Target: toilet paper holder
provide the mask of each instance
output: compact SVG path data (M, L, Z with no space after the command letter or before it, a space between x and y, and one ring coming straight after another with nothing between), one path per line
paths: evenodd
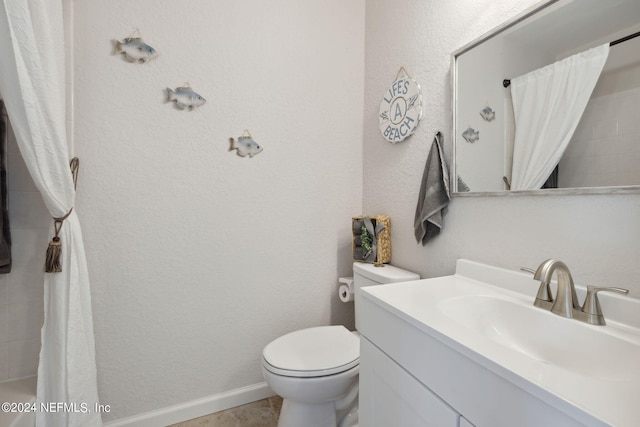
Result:
M340 300L344 303L346 303L354 301L355 296L354 292L353 279L352 277L342 277L338 279L341 284L338 290Z
M348 287L350 292L353 293L354 291L353 281L353 277L340 277L338 281L340 282L338 283L346 284Z

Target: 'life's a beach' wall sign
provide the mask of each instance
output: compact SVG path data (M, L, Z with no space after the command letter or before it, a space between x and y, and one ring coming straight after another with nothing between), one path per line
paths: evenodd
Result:
M394 81L390 86L383 97L380 105L379 116L379 124L380 132L386 140L392 143L400 142L413 134L421 118L422 112L422 98L419 84L401 67Z

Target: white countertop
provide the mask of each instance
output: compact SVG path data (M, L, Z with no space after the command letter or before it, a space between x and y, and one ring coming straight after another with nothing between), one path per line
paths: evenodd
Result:
M636 407L640 402L640 328L640 301L615 295L602 295L602 306L607 322L607 326L596 326L561 317L533 306L538 283L528 274L507 270L459 259L455 275L423 280L363 288L362 297L378 304L407 322L542 400L563 410L577 413L576 417L589 425L640 426L640 412ZM531 352L509 342L500 343L502 330L482 330L492 324L483 325L480 319L472 325L462 312L449 309L464 307L450 302L457 297L459 301L468 296L474 297L469 301L506 301L514 307L521 303L523 316L518 315L520 323L506 324L511 333L522 331L523 336L515 337L521 344L535 346L537 342L545 346L547 352L557 349L557 358L532 357ZM622 343L626 354L612 353L602 346L588 342L582 354L573 347L572 335L581 339L595 337L598 342ZM583 299L584 289L578 287L579 299Z

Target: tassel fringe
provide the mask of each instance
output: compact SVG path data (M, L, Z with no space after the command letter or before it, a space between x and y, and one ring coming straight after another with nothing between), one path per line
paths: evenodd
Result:
M61 245L60 238L56 235L49 244L46 252L45 271L49 273L58 272L62 272L61 253Z
M62 271L62 248L59 234L62 228L64 220L67 219L73 210L72 206L68 213L60 218L54 218L54 226L55 234L48 246L46 253L46 257L44 271L48 273L56 273ZM70 162L70 166L75 190L77 186L77 177L79 165L79 159L75 156Z

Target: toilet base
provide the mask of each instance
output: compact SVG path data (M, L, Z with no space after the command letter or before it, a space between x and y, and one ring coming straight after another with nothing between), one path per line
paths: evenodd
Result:
M353 413L357 414L358 397L359 387L358 381L359 365L338 374L316 377L293 377L274 374L266 368L270 366L264 362L263 367L263 374L272 391L283 398L283 402L277 427L338 427L354 427ZM343 419L348 419L350 423L343 423Z
M358 427L359 425L358 414L359 416L359 409L358 400L356 399L355 403L351 407L344 410L338 412L338 427Z
M331 402L320 404L309 404L294 402L285 398L282 407L278 423L278 427L298 427L302 426L309 427L337 427L335 403Z
M319 404L305 404L283 399L283 402L277 427L302 427L358 427L357 402L353 409L345 414L338 425L337 413L334 402Z

